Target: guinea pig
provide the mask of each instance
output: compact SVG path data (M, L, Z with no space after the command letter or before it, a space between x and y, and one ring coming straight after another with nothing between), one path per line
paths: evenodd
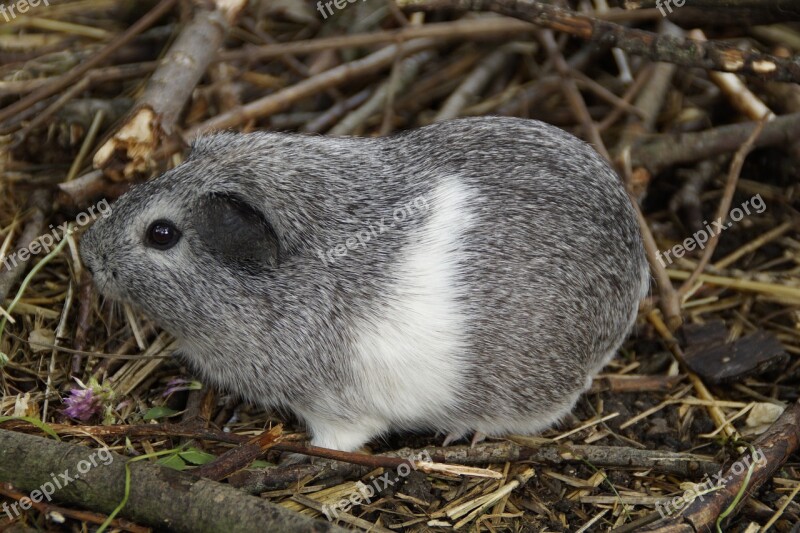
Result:
M649 285L649 272L633 206L617 174L589 145L553 126L533 120L489 117L453 120L382 138L338 138L282 133L218 133L198 139L184 163L128 192L81 238L81 256L101 295L133 305L176 337L180 355L201 378L252 403L292 411L305 423L315 446L351 451L390 431L446 431L447 442L473 434L495 436L539 433L564 417L628 335Z

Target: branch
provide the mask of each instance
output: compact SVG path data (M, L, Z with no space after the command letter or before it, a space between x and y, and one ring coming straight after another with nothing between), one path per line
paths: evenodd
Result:
M768 20L787 22L800 19L800 7L796 0L684 0L680 9L676 5L672 5L670 9L666 7L666 0L659 2L655 0L624 0L624 9L656 8L660 5L662 10L678 13L682 8L704 10L707 14L709 10L717 10L722 14L732 11L737 11L737 15L742 16L749 13L751 17L744 19L753 24L752 15L759 14L766 16ZM715 13L714 21L717 21Z
M363 58L334 67L272 94L268 95L242 106L231 109L191 128L187 133L187 138L193 138L204 133L238 126L252 119L263 118L277 112L302 99L355 78L378 72L392 64L399 54L411 55L435 45L436 41L429 39L415 39L399 45L387 46Z
M93 167L105 170L107 174L122 180L138 172L147 172L154 151L159 147L161 140L171 134L181 111L221 46L229 28L245 4L244 0L214 0L208 9L201 3L197 3L192 21L185 27L148 83L147 88L122 126L95 154Z
M618 24L590 17L533 0L397 0L398 4L411 10L435 10L445 8L476 11L490 11L525 20L550 29L566 33L610 47L618 47L630 53L643 56L654 61L668 62L683 66L730 72L779 81L800 82L800 59L786 59L756 52L739 50L733 46L713 41L702 42L665 35L658 35L647 31L627 28Z
M752 121L718 127L695 133L682 133L658 136L655 140L634 147L632 151L632 167L644 167L654 175L674 165L694 162L723 154L737 151L758 126L758 122ZM800 112L781 116L767 123L753 145L759 147L775 145L790 145L800 138Z
M198 479L174 470L141 461L130 464L130 498L121 513L138 523L147 524L159 530L167 528L173 531L202 532L233 531L239 532L288 531L345 532L336 525L317 521L261 499L247 495L229 486L203 479ZM98 462L98 451L24 434L0 430L0 478L25 491L41 491L50 487L54 488L52 496L59 500L109 514L119 505L123 498L126 476L126 458L106 450L101 457L106 459ZM55 472L80 477L56 490L53 480ZM97 466L86 469L93 461Z
M719 489L696 499L682 510L683 512L660 520L648 528L640 530L661 533L693 533L701 531L711 531L719 516L733 506L741 488L746 484L749 468L743 465L755 464L746 487L746 495L752 494L778 470L800 446L800 401L787 408L770 429L753 443L753 447L759 455L763 452L763 460L756 460L750 450L746 452L722 475ZM731 515L745 502L747 498L741 498L732 510Z
M262 471L242 470L228 478L230 483L251 493L258 493L268 490L284 489L310 476L314 477L315 483L363 476L379 466L395 468L409 457L428 455L437 463L478 466L523 461L552 465L558 465L588 462L598 467L639 468L685 477L701 478L705 474L710 475L719 471L719 465L706 457L692 454L661 451L643 450L625 447L554 444L538 444L530 447L507 441L482 443L473 447L467 446L431 447L420 449L403 449L377 456L340 452L311 447L293 446L283 443L275 445L275 449L297 452L336 460L316 462L311 465L291 465ZM345 461L351 464L344 464L338 461Z

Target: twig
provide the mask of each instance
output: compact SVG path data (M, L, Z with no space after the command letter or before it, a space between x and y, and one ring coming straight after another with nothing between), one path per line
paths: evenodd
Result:
M588 111L584 100L571 74L571 70L559 49L552 32L548 29L540 32L539 37L562 81L562 87L565 96L575 117L582 126L585 137L603 157L610 162L611 159L597 127Z
M358 107L368 100L373 91L372 87L368 87L344 100L337 103L310 122L306 123L301 129L304 133L319 133L326 129L344 114Z
M514 441L486 442L473 446L453 446L442 448L403 449L378 456L325 451L327 457L347 461L349 465L324 461L310 465L294 465L271 469L265 472L241 471L227 479L234 485L252 493L285 488L309 476L313 476L317 482L332 478L336 479L358 477L378 467L396 468L410 457L418 457L428 454L435 463L456 464L478 466L523 461L552 465L559 465L588 462L599 467L646 469L689 478L698 478L718 472L720 466L707 457L692 454L647 450L624 447L543 443L520 437ZM273 449L305 453L300 445L290 445L281 442ZM530 445L517 444L529 441Z
M334 127L329 131L329 135L338 136L350 135L371 116L379 111L388 99L391 92L396 91L402 91L417 75L422 66L433 58L433 53L429 51L423 51L415 55L405 58L396 69L397 73L396 80L388 79L381 85L365 103L346 116Z
M74 285L71 281L68 285L66 295L58 325L55 333L54 344L58 344L65 335L69 316L72 305L74 294ZM52 381L53 375L56 370L55 365L57 350L54 348L51 352L50 362L47 373L47 378L45 388L45 398L43 404L41 419L43 421L47 420L48 409L51 392Z
M45 109L41 112L37 113L36 117L24 126L15 136L15 144L21 143L28 135L32 131L41 126L72 99L89 87L90 83L90 78L88 76L66 90Z
M88 332L91 326L89 319L91 315L93 288L91 275L85 270L81 272L79 287L79 308L76 322L76 326L73 347L77 352L82 352L85 349ZM80 353L76 353L72 358L71 367L71 374L74 376L79 376L81 372L82 356Z
M435 122L459 117L460 111L475 101L483 89L506 64L511 53L511 49L507 46L503 46L487 55L469 75L463 80L459 86L447 99L433 120Z
M727 437L739 438L738 432L733 427L728 424L725 416L720 407L715 404L713 396L705 385L700 377L689 369L685 362L683 351L671 331L663 321L657 312L654 310L648 313L647 318L662 338L668 349L670 350L683 371L687 374L692 385L700 399L704 400L708 400L713 403L707 406L707 410L716 427L721 428Z
M289 54L308 54L328 50L332 50L398 43L420 38L442 39L466 39L475 40L483 38L500 38L505 39L510 36L530 33L536 29L532 24L508 17L490 18L426 24L421 26L408 26L400 29L312 39L285 43L279 43L260 46L246 46L241 49L222 52L218 55L217 61L231 61L244 60L253 61L279 57Z
M762 131L766 121L766 116L757 126L735 155L731 164L722 197L716 213L716 220L724 221L727 216L733 197L738 179L745 159L752 149L755 141ZM716 231L710 238L704 250L699 262L690 276L682 285L679 290L679 295L683 298L693 286L709 262L719 240L721 233Z
M659 304L671 331L676 330L682 323L680 300L663 266L659 260L659 251L655 240L640 207L634 176L643 177L642 181L649 181L650 176L645 173L633 171L631 163L631 146L634 138L638 138L644 133L650 133L655 127L656 120L664 103L665 97L675 71L674 65L663 63L654 66L652 74L648 76L643 89L636 98L634 106L642 111L643 117L639 121L631 116L614 151L619 154L617 161L622 169L625 181L641 232L646 254L651 271L655 277L659 294ZM680 29L667 21L662 21L659 31L669 35L679 35Z
M695 8L702 9L705 14L714 9L721 12L737 9L741 10L756 11L777 16L776 21L788 22L795 17L800 17L800 10L795 0L684 0L680 7L691 9ZM623 6L628 9L654 8L660 4L655 0L625 0Z
M711 71L709 76L720 88L730 101L735 108L752 120L759 120L763 119L770 120L775 118L775 114L745 85L741 78L731 73ZM688 36L699 41L706 41L707 39L702 30L696 29L688 32Z
M679 177L686 178L678 192L674 194L669 203L669 209L678 216L680 211L685 211L686 225L694 232L703 228L703 220L701 195L707 182L708 182L719 174L725 161L723 156L712 158L701 161L694 167L690 169L679 169L676 173Z
M218 481L223 479L232 473L246 467L269 450L278 442L282 432L282 425L277 425L250 440L247 443L230 450L213 461L202 466L192 471L194 475Z
M621 99L627 103L631 102L647 85L653 74L657 66L663 65L663 63L659 63L654 65L648 65L642 68L632 83L626 90ZM618 106L613 109L598 125L598 129L603 132L616 122L625 113L625 108Z
M37 190L31 197L29 203L31 210L30 218L26 224L18 241L20 245L15 252L18 252L26 248L43 233L46 228L47 221L51 208L51 199L49 193L43 190ZM0 302L4 302L13 285L24 272L29 261L22 261L18 259L8 270L5 266L0 269Z

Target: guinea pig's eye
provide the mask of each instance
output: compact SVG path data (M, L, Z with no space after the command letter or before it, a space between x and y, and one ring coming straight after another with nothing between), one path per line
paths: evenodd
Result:
M165 220L159 220L152 223L148 228L146 236L148 244L154 248L161 250L166 250L174 246L180 240L181 232L175 227L173 223Z

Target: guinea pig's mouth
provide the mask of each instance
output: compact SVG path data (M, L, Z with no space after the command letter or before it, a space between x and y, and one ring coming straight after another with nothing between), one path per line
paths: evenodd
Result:
M125 300L124 290L116 283L116 274L115 270L100 262L94 255L86 254L82 254L84 266L91 275L95 286L98 292L103 296L112 300Z
M123 291L115 282L113 278L113 271L111 276L105 269L100 269L95 272L93 270L92 274L93 282L98 292L99 293L106 298L116 301L122 301L127 299Z

